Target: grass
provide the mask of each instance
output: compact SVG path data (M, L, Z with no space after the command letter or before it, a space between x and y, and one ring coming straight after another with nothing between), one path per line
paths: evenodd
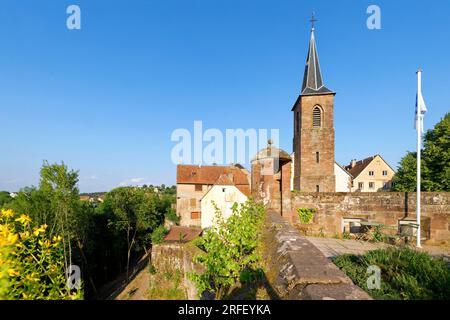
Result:
M175 270L176 271L171 270L161 273L157 273L153 275L150 281L150 286L148 290L147 297L150 300L183 300L187 299L186 293L183 284L183 275L181 271Z
M362 256L348 255L339 256L332 261L347 274L354 282L357 285L363 289L375 299L388 300L446 300L450 299L450 268L447 262L442 259L436 259L425 253L416 251L405 247L406 248L393 248L371 251ZM377 265L381 270L381 288L370 290L367 287L368 274L366 274L368 266Z

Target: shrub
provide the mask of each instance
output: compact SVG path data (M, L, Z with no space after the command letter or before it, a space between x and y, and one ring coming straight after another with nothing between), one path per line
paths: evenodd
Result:
M316 209L304 208L298 208L297 211L301 224L307 224L311 223L316 213Z
M217 208L216 217L216 225L204 233L203 237L196 239L195 244L205 252L194 257L194 261L204 266L205 271L202 273L195 273L188 274L189 278L196 284L197 290L200 296L207 291L213 292L216 299L225 299L229 294L231 289L238 284L239 281L245 282L252 281L258 273L258 262L260 258L256 252L256 249L259 243L260 231L265 211L264 207L251 201L239 206L235 204L232 209L234 213L225 221L222 216L221 212Z
M70 291L67 285L64 263L64 255L60 237L54 237L50 240L46 235L46 225L32 228L31 219L26 215L17 215L11 210L0 210L0 299L17 300L15 299L50 300L78 299L82 298L82 290Z
M168 208L165 215L165 218L174 223L177 224L180 222L180 216L177 215L175 210L171 208Z
M153 232L151 236L152 244L159 244L163 242L165 236L167 235L168 231L163 225L158 226Z
M387 235L382 231L387 227L383 225L379 225L371 228L363 235L362 239L366 241L373 242L383 242L387 240Z
M450 269L447 262L442 259L435 259L426 253L420 252L407 248L388 248L390 249L377 250L369 252L362 256L346 255L335 258L334 263L344 271L355 283L377 299L410 300L446 300L450 299ZM378 266L381 270L381 288L378 290L369 290L367 287L367 268L373 265Z

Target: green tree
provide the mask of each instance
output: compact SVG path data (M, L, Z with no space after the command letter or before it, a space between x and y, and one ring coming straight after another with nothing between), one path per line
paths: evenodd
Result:
M206 291L211 291L215 293L216 299L223 299L227 297L232 289L239 281L244 282L249 279L254 272L258 269L257 264L259 257L256 252L259 241L260 234L260 230L265 212L264 207L251 201L249 201L239 207L236 203L232 208L233 214L226 220L223 219L221 211L217 209L215 226L204 233L204 235L196 241L196 245L205 252L193 258L198 263L205 267L204 273L192 273L188 275L195 282L199 295Z
M450 113L447 113L441 121L431 130L426 133L424 139L424 146L422 153L421 172L422 170L421 190L426 191L450 191ZM393 191L408 192L416 191L416 183L417 153L413 152L408 152L406 156L401 160L398 171L393 180L394 184Z
M132 187L122 187L113 190L106 195L104 203L105 210L110 213L109 227L125 237L127 252L126 266L127 278L129 275L129 268L131 255L133 250L146 249L151 242L151 232L161 224L165 211L161 211L158 207L158 197L152 192L147 192L145 189Z
M50 164L45 160L40 172L40 181L39 188L33 187L27 187L21 190L13 200L7 206L17 212L21 212L30 216L36 224L47 224L49 228L48 232L49 236L68 234L70 229L73 224L79 204L79 194L77 186L78 180L78 172L71 170L69 171L67 167L64 163L58 164ZM67 221L71 219L70 223Z
M11 197L9 192L5 191L0 191L0 208L4 206L6 204L12 201L13 198Z
M77 218L76 214L79 201L79 191L77 187L78 179L78 172L73 170L69 170L63 161L61 164L49 164L46 160L40 170L40 182L39 189L50 198L52 211L55 216L56 233L62 236L66 267L72 264L72 241L75 235L73 228L76 224Z
M77 187L78 179L78 172L69 169L63 162L60 164L50 164L45 160L40 171L40 179L39 188L34 187L26 188L20 191L15 199L7 205L16 212L20 212L29 216L36 225L48 225L49 227L46 232L49 237L58 236L62 236L62 245L64 253L64 263L66 268L73 263L73 246L74 242L79 244L78 238L79 232L86 226L86 222L80 214L80 210L79 191Z
M416 179L417 157L417 153L413 152L408 152L406 156L402 158L398 169L393 179L394 184L392 190L400 192L411 192L416 191ZM423 168L423 161L422 166Z

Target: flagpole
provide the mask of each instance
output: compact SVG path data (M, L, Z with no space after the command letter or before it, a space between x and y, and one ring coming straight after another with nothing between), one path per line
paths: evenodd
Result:
M417 126L416 124L417 130L417 189L416 196L417 194L416 206L417 226L418 224L417 233L417 247L421 249L421 144L422 120L421 122L422 113L419 95L421 95L421 83L422 71L420 68L417 72L418 78L418 86L417 113Z

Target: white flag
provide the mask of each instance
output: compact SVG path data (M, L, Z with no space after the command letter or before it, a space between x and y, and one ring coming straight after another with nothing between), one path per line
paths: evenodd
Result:
M423 124L423 120L426 113L428 111L423 98L421 90L421 71L419 71L418 74L418 92L416 97L416 101L415 122L415 127L416 131L418 129L417 126L419 120L422 134L424 131Z

